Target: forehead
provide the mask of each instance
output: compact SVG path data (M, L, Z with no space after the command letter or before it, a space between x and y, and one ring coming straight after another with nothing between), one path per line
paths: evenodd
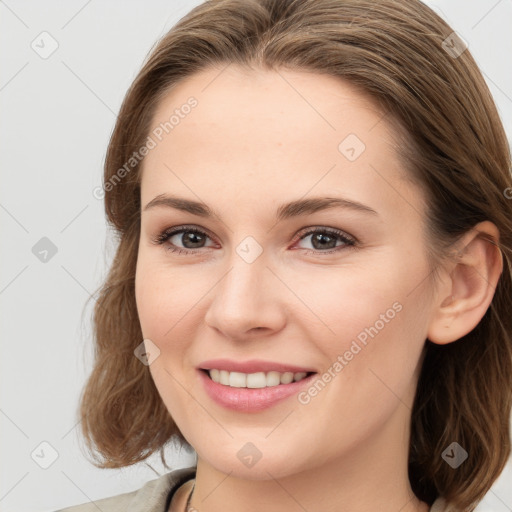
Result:
M179 190L191 198L191 192L208 197L240 197L240 190L244 189L275 200L285 192L292 198L304 196L309 190L317 194L341 192L382 206L386 200L396 203L397 197L415 194L402 178L404 170L397 153L392 130L375 102L346 81L331 76L296 70L257 70L227 65L204 70L177 84L161 101L154 115L150 135L157 143L143 161L142 192L144 205L157 194Z
M178 132L178 124L197 131L206 131L212 128L239 133L240 128L244 133L255 135L263 130L274 137L290 140L307 137L312 140L323 137L327 134L341 136L348 127L360 131L360 135L373 128L383 115L374 101L347 81L332 76L297 70L266 70L244 68L230 64L222 68L210 67L186 78L174 86L159 104L153 120L153 128L168 121L175 111L179 114L191 97L197 101L197 106L178 120L171 131ZM294 126L293 130L285 129Z

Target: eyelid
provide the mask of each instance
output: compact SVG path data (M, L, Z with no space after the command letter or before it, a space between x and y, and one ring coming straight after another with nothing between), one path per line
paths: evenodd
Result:
M302 239L318 231L330 233L347 238L355 243L359 242L357 238L340 229L326 226L317 225L305 226L295 235L294 240L297 241ZM176 225L159 232L151 241L155 242L165 236L169 237L184 231L198 232L207 236L214 241L218 242L214 236L206 229L195 225Z
M327 255L340 252L343 250L359 248L360 243L358 239L342 230L338 228L317 225L305 226L295 235L292 247L302 240L317 233L324 233L337 237L344 244L328 250L324 250L301 248L295 250L305 251L305 254L322 255ZM163 246L171 237L186 232L195 232L205 236L217 244L216 238L212 236L208 230L194 225L176 225L161 231L156 237L151 240L152 243ZM164 248L171 252L176 252L181 254L194 255L200 254L201 249L210 249L213 247L202 247L193 249L183 248L176 246L171 246Z
M210 232L206 229L195 225L177 225L165 229L158 232L155 236L151 238L151 242L156 244L163 243L171 237L177 234L184 232L195 232L206 235L209 238L217 243L216 237L212 236Z
M301 229L297 235L297 239L300 240L317 232L323 232L335 235L349 240L355 244L359 243L358 239L352 235L340 229L326 226L312 225Z

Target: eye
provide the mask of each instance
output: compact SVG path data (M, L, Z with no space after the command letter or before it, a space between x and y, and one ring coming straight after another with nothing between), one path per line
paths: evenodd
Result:
M337 252L348 247L356 247L357 243L356 239L339 230L331 228L316 227L307 231L300 236L299 241L301 241L311 237L311 243L313 250L307 252L316 254L320 253L325 254L330 254L334 252ZM337 245L339 241L342 245ZM335 249L333 250L325 250L327 249Z
M206 232L194 227L182 226L168 229L159 234L152 242L159 245L162 245L169 241L168 247L165 248L172 252L177 252L181 254L194 254L198 253L194 249L204 248L206 240L210 238ZM179 247L180 242L184 247Z
M205 245L207 240L211 240L208 234L204 231L192 226L179 226L165 230L156 237L152 242L158 245L167 245L166 249L174 253L194 255L198 254L198 249L212 247ZM308 251L308 253L319 254L330 254L344 249L357 247L358 242L355 238L339 230L332 228L316 227L302 233L299 238L299 243L311 236L312 250L305 247L298 247Z

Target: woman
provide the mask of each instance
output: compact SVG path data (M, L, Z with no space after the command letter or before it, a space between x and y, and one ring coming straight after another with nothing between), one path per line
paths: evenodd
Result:
M114 469L140 462L172 440L197 452L197 466L171 472L133 492L66 509L71 512L94 510L172 511L265 510L433 511L473 510L502 471L510 452L509 422L512 398L511 285L512 217L510 155L504 131L488 89L466 46L447 24L421 2L406 0L252 0L217 0L198 5L157 44L125 97L107 152L104 187L107 218L120 236L117 253L95 308L96 362L81 401L81 425L97 466Z

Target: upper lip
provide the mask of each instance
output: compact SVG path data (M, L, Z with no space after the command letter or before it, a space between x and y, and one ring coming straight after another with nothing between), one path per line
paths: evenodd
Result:
M205 370L215 369L233 372L238 372L250 374L252 373L276 371L282 373L287 372L291 372L295 373L304 372L308 373L316 371L310 368L270 361L259 360L255 359L246 361L237 361L226 359L214 359L212 360L204 361L199 364L199 368Z

